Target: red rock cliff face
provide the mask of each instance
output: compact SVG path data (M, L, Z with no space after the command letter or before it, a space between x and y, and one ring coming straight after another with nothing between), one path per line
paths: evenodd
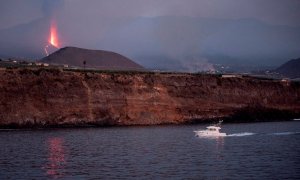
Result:
M14 125L19 126L78 125L143 125L188 123L194 121L202 121L208 119L230 117L247 108L256 107L281 111L287 111L296 114L300 112L300 83L290 83L268 80L260 80L248 77L238 78L224 78L212 75L178 74L132 73L119 72L113 73L71 72L56 70L39 69L39 70L18 69L16 70L0 70L0 126Z

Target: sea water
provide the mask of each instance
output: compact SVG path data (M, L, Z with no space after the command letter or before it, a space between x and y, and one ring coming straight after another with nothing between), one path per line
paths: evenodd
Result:
M205 128L208 124L194 125L171 126L96 128L62 129L22 130L0 130L0 179L300 179L300 121L286 122L251 123L241 124L223 124L221 131L227 133L227 137L211 138L200 138L195 136L194 131Z

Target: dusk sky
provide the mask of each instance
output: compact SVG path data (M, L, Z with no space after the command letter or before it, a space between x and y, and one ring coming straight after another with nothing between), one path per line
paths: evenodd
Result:
M278 65L292 58L300 57L300 0L150 0L25 0L8 0L0 2L0 55L38 58L43 57L43 45L47 43L50 25L53 20L57 25L60 47L69 46L75 46L85 48L111 50L122 54L145 66L152 68L156 65L160 67L175 61L176 66L201 66L209 62L267 65Z
M300 0L150 0L66 0L7 0L5 1L1 1L0 12L1 10L0 23L0 29L11 27L19 24L26 23L52 13L57 13L58 16L66 16L69 18L74 19L79 18L79 20L84 18L107 17L138 17L175 16L207 17L214 18L236 19L245 18L255 18L271 24L286 25L300 25Z

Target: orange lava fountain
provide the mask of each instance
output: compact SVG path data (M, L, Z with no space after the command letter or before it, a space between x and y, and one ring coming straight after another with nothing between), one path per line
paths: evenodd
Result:
M58 36L56 23L54 22L51 23L50 32L49 43L54 46L54 47L59 48Z

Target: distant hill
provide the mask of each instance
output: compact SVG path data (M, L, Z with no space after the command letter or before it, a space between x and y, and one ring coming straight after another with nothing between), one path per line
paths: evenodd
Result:
M190 64L202 63L206 62L214 64L245 66L278 66L284 63L285 58L291 59L300 56L299 48L300 46L300 26L295 27L274 25L253 19L234 19L236 20L210 18L188 17L160 16L162 17L143 17L137 18L125 26L121 26L112 30L107 32L97 44L97 46L114 51L123 53L133 58L139 63L148 68L155 69L186 70L186 66ZM197 71L203 71L208 70L200 66ZM167 64L165 59L172 62ZM240 71L236 67L234 71ZM193 69L197 68L193 65ZM189 64L184 63L189 62Z
M119 54L112 52L100 50L91 50L74 47L66 47L61 49L60 49L46 57L44 57L41 61L46 63L53 64L67 64L70 66L80 67L84 67L83 61L84 62L85 60L86 64L86 68L92 68L108 70L143 70L144 68L138 64L127 58Z
M233 67L238 66L232 70L241 72L241 66L278 66L284 63L283 59L291 59L294 57L300 57L299 46L300 48L300 26L273 25L265 22L254 19L225 19L171 16L162 16L158 17L122 18L112 18L108 21L103 18L103 24L92 21L86 22L90 29L86 29L84 25L79 28L71 28L74 22L65 23L63 18L57 18L59 40L64 44L72 44L76 46L106 49L126 55L145 67L152 69L178 71L186 71L193 70L197 72L201 71L205 71L209 69L202 65L206 63L217 64ZM51 18L43 17L24 24L20 24L6 29L0 29L0 54L10 57L14 57L39 59L45 56L44 48L48 43Z
M296 59L294 59L289 61L285 63L275 70L278 74L279 73L284 76L291 78L300 78L300 58Z

